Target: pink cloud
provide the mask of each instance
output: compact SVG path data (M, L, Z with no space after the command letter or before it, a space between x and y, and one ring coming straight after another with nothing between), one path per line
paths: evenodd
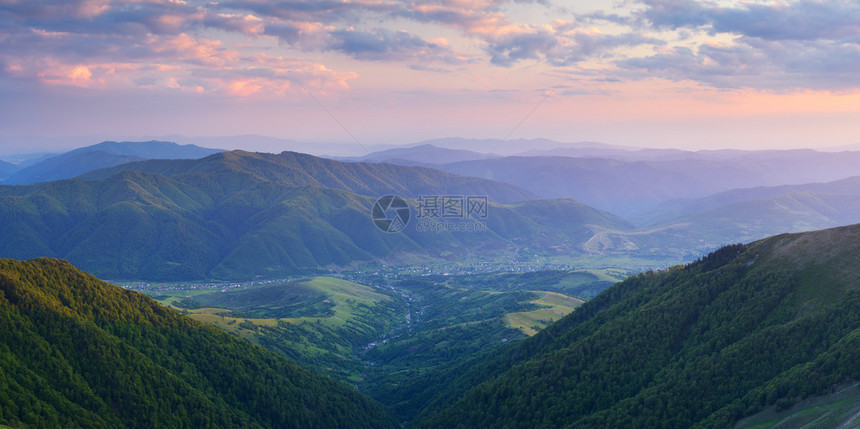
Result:
M223 48L223 44L220 40L197 39L185 33L174 36L151 36L146 42L155 53L172 59L197 64L203 64L213 67L223 67L233 63L241 56L238 51Z
M292 90L301 92L312 91L319 94L324 94L349 90L348 81L357 77L356 73L338 73L321 64L309 63L302 61L263 54L258 54L244 61L236 67L201 76L207 81L214 84L215 90L239 97L260 96L283 96Z
M105 82L101 79L94 77L93 66L88 65L70 64L64 64L48 60L39 64L39 68L35 70L31 67L25 67L17 64L15 68L18 73L22 73L35 75L41 82L52 85L62 85L82 87L90 87L99 85Z
M100 15L106 12L110 7L111 0L88 0L81 2L78 6L78 16L88 18L92 18L96 16Z

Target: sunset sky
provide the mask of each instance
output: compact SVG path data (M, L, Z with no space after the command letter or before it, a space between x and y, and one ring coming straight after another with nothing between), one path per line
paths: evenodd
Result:
M189 0L0 0L0 154L59 148L62 138L121 139L159 135L220 136L255 134L302 141L353 143L357 145L402 144L443 137L514 139L543 137L565 142L594 141L620 145L696 149L829 147L860 144L860 3L856 1L723 1L635 0L626 1L380 0L201 1ZM25 137L48 137L53 143L40 148Z

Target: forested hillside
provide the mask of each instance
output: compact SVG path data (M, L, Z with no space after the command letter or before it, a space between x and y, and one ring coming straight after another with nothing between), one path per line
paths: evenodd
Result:
M16 427L81 427L85 428L122 427L269 427L273 428L396 427L384 408L348 386L302 368L284 358L192 320L162 306L144 295L107 284L57 259L41 259L25 262L2 259L0 263L0 408L0 423Z
M783 410L802 398L829 393L838 386L860 379L860 248L860 225L815 232L778 236L747 245L727 246L688 266L640 274L614 286L532 338L464 374L419 420L418 427L703 427L722 428L770 406Z

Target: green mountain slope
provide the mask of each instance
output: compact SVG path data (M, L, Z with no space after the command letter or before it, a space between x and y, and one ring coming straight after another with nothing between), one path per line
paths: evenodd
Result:
M508 255L520 249L555 255L583 252L583 244L596 228L630 229L625 221L572 200L530 201L513 204L491 204L484 229L477 231L419 231L415 220L403 233L389 234L376 229L370 217L375 198L338 189L335 181L354 182L356 187L371 182L381 186L389 180L399 186L415 181L408 193L432 192L444 195L473 195L496 188L502 196L516 194L516 188L479 179L458 177L431 170L372 164L350 164L298 156L308 162L324 161L325 168L294 166L292 172L279 162L296 154L263 155L238 152L221 154L195 161L151 161L136 165L165 167L164 174L121 169L104 179L59 181L22 186L0 186L0 257L27 259L43 256L61 257L102 278L169 280L276 277L376 260L407 263ZM385 181L365 170L380 167L387 177ZM474 218L450 221L476 225ZM307 171L325 178L323 183Z
M219 177L235 186L241 186L250 182L271 181L294 186L310 186L340 189L363 195L377 197L388 194L395 194L405 198L417 198L423 195L462 195L487 196L491 201L503 203L535 199L536 195L515 186L484 179L454 175L424 167L408 167L386 164L341 162L294 152L284 152L279 155L235 151L216 154L198 161L184 160L154 160L128 164L90 173L86 178L104 178L124 170L135 170L171 176L186 174L200 174Z
M858 225L815 232L777 236L747 245L728 246L689 266L635 276L605 291L562 320L492 360L466 373L424 413L417 427L726 427L767 407L788 408L798 399L831 392L831 388L860 378L860 229Z
M49 157L34 164L27 166L8 176L6 184L25 184L50 181L71 178L98 169L111 167L131 162L140 161L147 159L198 159L221 151L192 145L179 145L175 143L159 141L137 142L113 142L109 141L81 148L55 156Z
M61 260L41 259L25 262L0 259L0 319L4 320L0 336L0 422L11 426L52 427L396 427L382 407L347 386L301 368L290 361L173 312L141 294L106 284Z

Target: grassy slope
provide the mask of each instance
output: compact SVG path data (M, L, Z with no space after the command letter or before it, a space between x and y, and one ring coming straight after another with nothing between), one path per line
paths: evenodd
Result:
M542 296L530 302L542 308L528 311L509 313L505 315L505 325L517 329L518 329L528 336L532 336L547 326L565 316L573 311L584 302L582 299L571 297L555 292L539 292Z
M209 323L231 332L240 333L244 337L250 337L252 333L235 325L236 322L247 321L259 326L277 326L279 322L295 324L308 323L318 323L333 329L348 325L372 329L361 319L362 309L389 303L393 300L388 296L380 294L366 286L330 277L315 277L309 279L250 290L212 293L194 296L192 300L200 303L202 307L186 311L192 318ZM288 288L291 293L285 297L282 291Z
M213 325L225 331L284 354L306 364L311 365L339 379L357 380L364 368L355 356L356 351L369 342L384 335L389 331L401 325L406 310L402 302L366 286L330 277L314 277L295 281L286 281L264 286L212 292L188 289L158 292L160 301L181 311L196 320Z

